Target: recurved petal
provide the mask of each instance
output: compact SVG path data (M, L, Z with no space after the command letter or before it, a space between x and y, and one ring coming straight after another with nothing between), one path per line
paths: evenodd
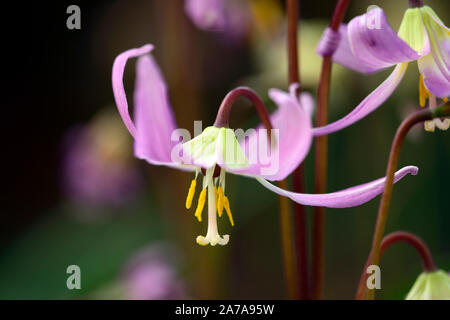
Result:
M396 67L388 78L370 94L355 108L351 112L341 119L322 127L314 128L313 131L313 136L320 136L329 134L340 130L351 125L360 120L382 105L393 92L400 82L404 75L407 68L407 63L403 63L396 66Z
M408 45L405 41L401 39L391 27L388 22L384 12L381 8L374 8L367 13L351 20L348 26L348 36L351 49L354 55L363 63L374 70L385 68L402 62L406 62L416 60L428 53L427 50L428 47L426 39L422 42L423 46L423 52L417 52Z
M182 165L180 161L172 161L171 156L171 152L177 142L171 140L171 134L176 129L176 125L172 110L168 98L167 91L167 87L161 72L153 58L149 53L154 47L148 44L140 48L127 50L116 58L113 66L112 79L113 90L116 104L123 121L134 138L134 152L137 157L145 160L152 164L161 165L177 168L184 170L193 170L194 168L190 166ZM136 79L134 97L134 112L135 124L131 119L126 95L123 83L123 76L125 67L127 60L135 57L139 57L136 66Z
M312 141L311 126L311 120L308 111L313 109L313 106L309 105L313 103L313 99L305 93L300 96L300 101L308 105L301 106L298 99L293 95L277 89L270 89L269 94L270 98L277 104L278 108L270 117L273 128L271 138L271 145L267 135L267 131L260 126L244 139L240 140L241 146L245 153L249 164L246 168L237 170L229 169L232 173L244 175L256 176L271 180L281 180L287 177L303 161L309 150Z
M337 48L332 57L333 61L355 71L362 73L371 73L377 71L382 68L385 66L381 67L373 66L372 64L368 64L361 60L353 54L350 44L348 34L348 27L346 24L342 24L339 29L340 39Z
M129 111L128 104L125 91L123 84L123 77L125 66L128 60L128 59L141 56L150 52L153 50L153 45L148 44L139 48L131 49L124 52L117 56L114 62L112 72L112 82L113 92L117 107L120 114L125 124L132 136L135 136L136 130L133 122L130 117Z
M264 187L282 196L288 197L295 202L303 205L333 208L345 208L358 206L367 202L383 192L386 178L384 177L365 184L353 187L337 192L325 194L304 194L291 192L280 188L261 178L256 178ZM414 166L408 166L399 170L395 173L394 184L408 174L416 175L418 171L418 168Z
M172 162L171 155L171 151L177 142L171 140L172 134L176 128L176 124L169 100L166 83L160 70L154 59L151 55L144 55L139 58L136 65L136 79L134 96L136 131L135 140L135 155L139 158L144 159L153 164L159 164L162 162Z

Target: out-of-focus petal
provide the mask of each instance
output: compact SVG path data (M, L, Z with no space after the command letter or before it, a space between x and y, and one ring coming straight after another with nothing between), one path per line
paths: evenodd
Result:
M306 94L301 95L300 100L308 105L301 106L298 99L294 96L282 91L275 89L270 89L269 95L273 101L277 104L278 108L271 116L271 123L273 127L272 134L272 149L267 136L267 131L260 126L243 140L241 140L241 145L244 150L249 163L248 167L238 170L226 169L236 174L256 176L271 180L281 180L287 177L303 161L309 150L312 142L311 125L311 120L307 110L314 108L308 104L314 101Z
M438 16L432 8L426 5L421 8L422 15L423 13L428 14L434 21L437 24L443 29L447 31L447 33L450 33L450 28L447 27Z
M384 13L381 8L375 8L365 14L352 19L348 25L348 35L351 49L353 53L361 62L374 69L382 69L403 62L407 62L415 60L428 53L427 48L426 41L423 41L424 47L422 52L417 52L410 47L404 40L400 38L390 26Z
M386 178L384 177L365 184L353 187L337 192L325 194L304 194L291 192L280 188L261 178L256 178L260 183L268 189L282 196L288 197L295 202L304 205L325 207L332 208L344 208L358 206L367 202L383 192ZM395 173L394 184L408 174L416 175L418 171L418 168L414 166L408 166L399 170Z
M425 85L430 92L439 97L446 97L450 95L450 30L441 22L432 9L428 7L424 7L422 13L423 21L430 40L431 53L422 58L418 62L419 70L423 76Z
M185 0L185 11L188 16L195 25L199 28L204 30L213 31L222 31L225 29L227 22L227 14L224 2L223 0Z
M340 38L338 46L332 57L333 61L343 66L358 72L363 73L371 73L379 70L379 67L375 67L371 64L367 64L362 61L354 55L350 46L348 35L348 28L346 24L342 24L339 29Z
M353 124L366 116L382 105L393 92L400 82L404 75L407 68L407 63L404 63L397 65L389 77L360 103L356 108L343 118L327 125L322 127L314 128L313 133L314 136L320 136L329 134L340 130Z
M130 117L126 95L125 90L123 84L123 76L126 63L128 59L140 56L148 53L153 50L153 45L148 44L139 48L131 49L124 52L117 56L114 62L112 72L112 82L113 92L117 107L122 118L125 124L132 136L135 136L136 130L135 126Z
M418 60L418 65L420 73L422 74L424 83L426 87L430 92L438 97L446 97L450 96L450 81L446 79L437 65L431 54L430 54Z

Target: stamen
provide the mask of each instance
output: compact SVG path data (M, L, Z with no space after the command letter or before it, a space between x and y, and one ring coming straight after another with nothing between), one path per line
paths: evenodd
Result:
M224 196L224 206L227 213L229 219L232 226L234 226L234 223L232 215L230 208L228 197Z
M190 209L191 205L192 205L192 201L195 194L196 184L196 179L193 179L190 186L186 200L186 209Z
M424 122L424 127L425 131L430 132L434 132L435 130L435 124L433 120L429 120Z
M226 170L222 169L220 173L219 179L219 183L222 187L223 188L223 192L225 192L225 184Z
M449 129L450 127L450 118L446 118L442 120L438 118L436 118L435 120L434 118L435 124L440 130L445 131Z
M443 102L446 102L444 103L448 102L448 98L447 97L444 97L442 98Z
M432 95L426 87L425 87L422 74L421 76L420 74L419 81L419 99L420 105L421 107L425 107L426 103L426 99L432 97Z
M203 189L200 194L198 201L197 209L196 210L195 215L200 223L202 220L202 212L205 204L206 198L206 189Z
M441 130L444 131L448 130L450 127L450 119L448 118L442 119L442 120L439 118L435 118L435 119L427 121L425 121L424 126L426 131L430 132L434 132L436 127Z
M218 190L218 194L217 205L218 213L219 217L221 217L223 212L224 206L224 194L222 186L219 186Z

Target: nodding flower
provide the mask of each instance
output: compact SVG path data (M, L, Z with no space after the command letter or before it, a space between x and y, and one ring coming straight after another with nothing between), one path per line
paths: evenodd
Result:
M420 274L413 286L407 295L406 300L450 300L450 278L449 274L442 270L436 270L429 272L424 272Z
M325 194L307 194L291 192L277 187L267 180L276 181L285 179L305 158L311 146L313 131L310 118L313 106L313 99L308 93L296 94L298 84L291 86L289 93L276 89L269 90L269 95L279 108L269 116L261 100L252 90L242 87L234 89L226 96L219 109L215 123L196 137L181 144L179 139L172 139L177 127L168 97L167 87L162 74L150 52L154 49L152 45L146 45L140 48L128 50L118 56L115 60L112 73L112 84L117 107L127 128L134 138L134 153L136 157L155 165L161 165L195 173L186 198L186 209L191 208L197 187L197 180L202 173L203 179L194 216L202 222L202 212L207 200L208 204L208 228L205 236L198 236L196 240L199 245L226 245L229 241L229 235L221 236L218 231L217 216L221 217L225 211L231 224L235 224L226 192L226 173L235 174L253 178L269 190L304 205L338 208L358 206L374 198L384 190L385 178L381 178L374 181L337 192ZM229 128L228 120L232 103L241 95L252 101L263 123L239 141L236 132ZM130 117L126 95L123 84L123 75L127 59L137 57L134 99L134 123ZM406 166L395 173L396 182L408 174L416 175L418 168L413 166Z
M333 61L361 73L372 73L392 66L396 66L390 76L361 102L356 108L344 118L319 128L315 128L314 136L325 135L353 124L372 112L384 103L394 91L404 76L409 62L417 61L419 74L419 104L424 107L428 98L430 107L436 107L438 98L446 102L450 93L450 31L431 8L423 5L422 1L410 1L411 7L406 10L398 34L391 27L382 8L376 7L365 14L355 17L346 25L341 25L338 32L334 32L330 28L326 29L317 50L318 54L325 55L332 54ZM446 131L450 125L450 119L436 119L425 122L425 129L433 132L435 127Z

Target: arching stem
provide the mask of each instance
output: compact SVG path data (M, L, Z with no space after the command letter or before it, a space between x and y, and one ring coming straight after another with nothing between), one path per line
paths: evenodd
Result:
M272 129L272 127L267 109L263 102L257 94L251 89L247 87L237 87L229 92L225 97L220 105L214 125L216 127L229 127L229 120L231 109L237 99L241 97L244 97L251 101L258 114L258 115L269 134Z
M404 242L408 244L414 248L418 253L421 259L424 272L431 272L437 270L431 253L427 245L422 239L415 235L411 233L403 231L397 231L390 234L384 237L381 243L380 248L380 258L381 258L386 249L393 244L400 242ZM360 279L356 296L356 299L360 300L364 298L366 293L366 281L367 277L365 272L370 264L371 260L371 256L369 256Z
M370 256L371 256L371 265L378 265L380 257L380 249L381 243L384 233L387 220L388 211L392 194L394 177L402 144L406 135L415 124L438 117L446 117L450 116L450 103L447 103L437 108L420 110L414 113L405 119L398 128L392 144L387 167L385 188L381 199L375 228L373 238ZM372 300L374 296L374 289L368 291L367 298ZM365 275L365 270L362 271Z

